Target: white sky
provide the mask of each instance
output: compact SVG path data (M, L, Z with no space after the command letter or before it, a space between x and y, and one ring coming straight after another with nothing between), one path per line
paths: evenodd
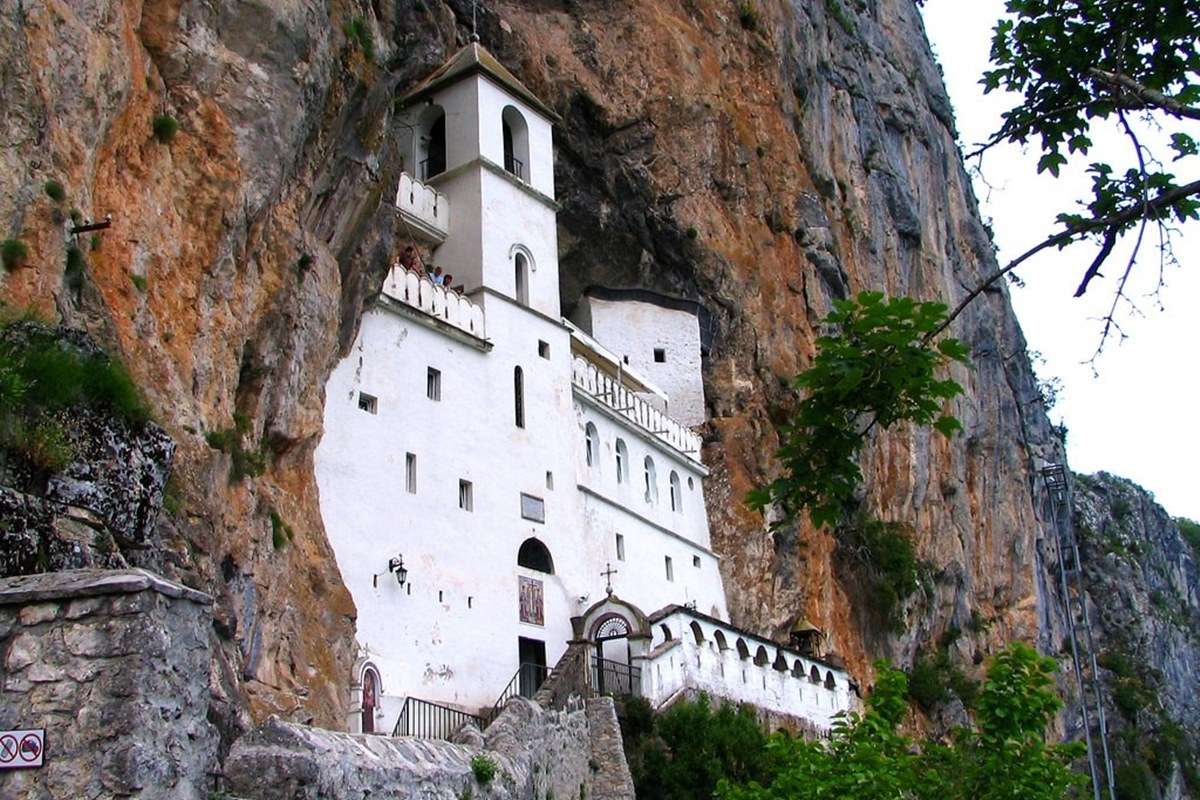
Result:
M1125 261L1115 252L1103 272L1109 279L1094 281L1083 299L1071 296L1096 249L1087 243L1040 254L1017 271L1026 288L1012 287L1013 302L1031 349L1042 353L1047 363L1038 366L1039 375L1059 377L1065 385L1050 418L1067 424L1069 464L1077 472L1109 471L1141 483L1173 515L1200 519L1200 435L1195 417L1200 407L1200 266L1200 223L1193 223L1173 244L1181 266L1167 268L1160 309L1152 294L1158 278L1157 239L1148 237L1128 293L1138 304L1145 317L1124 313L1120 319L1129 338L1113 337L1096 363L1098 378L1087 363L1098 345L1100 328L1096 318L1106 313ZM1105 158L1121 173L1133 152L1116 131L1092 137L1098 146L1069 174L1065 169L1059 179L1035 175L1039 149L1004 145L987 153L981 169L988 184L975 180L984 217L991 217L1002 265L1051 233L1055 214L1073 209L1074 201L1088 194L1090 183L1082 169L1088 162ZM1003 0L927 0L924 13L928 35L944 71L963 144L982 142L1000 126L1000 114L1012 106L1014 98L994 93L985 97L978 82L988 65L991 29L1003 11ZM1174 170L1185 181L1196 177L1196 158Z

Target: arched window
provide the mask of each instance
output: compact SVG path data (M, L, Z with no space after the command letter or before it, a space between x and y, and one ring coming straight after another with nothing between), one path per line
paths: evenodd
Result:
M714 632L714 638L718 648L721 652L728 648L728 646L724 635L722 631L718 630Z
M445 171L447 162L446 145L445 112L440 106L432 105L426 108L421 117L418 129L416 154L417 158L418 176L420 180L427 180Z
M546 573L553 574L554 570L552 559L549 550L541 541L535 538L529 538L522 543L518 552L518 566Z
M760 645L755 652L754 663L758 666L764 666L769 663L769 657L765 646Z
M794 663L792 670L792 676L798 678L803 678L805 674L805 670L801 661L798 658Z
M661 633L663 634L664 641L671 641L673 637L672 633L669 627L665 623L660 626Z
M788 670L788 666L786 662L786 659L782 651L777 651L777 655L771 667L777 671L786 673Z
M517 251L514 256L514 299L523 305L529 305L529 260L523 252Z
M680 478L676 472L672 469L669 478L670 503L672 512L680 512L682 509L682 499Z
M515 423L518 428L525 428L525 413L523 383L523 372L522 367L518 366L514 368L514 401Z
M529 182L529 139L527 123L521 113L513 106L509 105L502 110L502 124L504 169L522 181Z
M743 639L739 638L736 643L736 648L740 659L744 660L749 659L750 655L748 647Z
M705 640L701 627L696 621L691 621L690 626L696 645L702 645Z
M646 456L644 460L644 481L645 501L650 504L656 504L658 497L656 474L654 462L650 456Z
M379 696L380 682L376 672L373 667L368 667L363 671L362 680L361 725L361 733L375 733L375 714L379 704Z
M596 427L593 423L589 422L586 427L585 432L585 454L587 466L591 467L595 465L598 457L598 435Z
M615 446L615 451L617 482L621 484L628 481L628 452L627 447L623 439L617 438Z
M818 684L821 682L819 671L815 664L810 668L809 678L811 683Z
M829 690L834 690L836 687L836 682L832 672L827 670L824 687Z

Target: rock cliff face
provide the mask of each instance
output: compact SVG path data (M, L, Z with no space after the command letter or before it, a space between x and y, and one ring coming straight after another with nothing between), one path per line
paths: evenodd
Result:
M1195 692L1200 677L1200 542L1187 542L1177 525L1146 491L1121 478L1102 473L1076 478L1074 522L1081 552L1083 578L1103 678L1121 797L1153 797L1152 787L1161 786L1167 798L1193 796L1200 791L1200 701Z
M830 632L832 645L867 684L871 658L886 654L903 661L949 626L986 619L958 645L964 657L1016 637L1058 648L1062 619L1040 562L1037 463L1057 450L1004 288L985 294L954 326L973 351L974 366L955 375L968 389L954 408L967 430L949 441L916 429L878 436L865 456L866 505L880 517L911 523L932 578L908 606L902 633L880 625L865 609L828 533L801 526L774 534L739 502L748 489L772 475L775 425L795 400L785 382L811 358L818 326L833 299L867 287L927 299L956 299L995 263L955 142L949 103L912 0L637 0L495 0L479 10L482 42L564 117L557 134L563 300L569 307L587 285L642 286L695 299L705 307L708 503L735 621L778 634L802 613ZM173 468L183 496L179 512L158 518L153 554L160 569L215 596L214 712L228 734L269 713L342 726L356 614L321 528L311 456L319 437L324 381L355 335L361 311L394 253L395 219L388 202L399 172L392 99L465 41L471 14L467 0L255 0L10 0L0 21L0 79L5 99L0 156L0 215L6 236L27 243L27 265L3 276L3 296L84 329L123 355L176 448ZM70 208L93 220L111 213L112 226L92 237L70 237ZM154 119L166 114L180 126L169 143L154 137ZM271 514L295 529L293 542L272 544ZM42 191L48 178L62 182L68 198L56 203Z

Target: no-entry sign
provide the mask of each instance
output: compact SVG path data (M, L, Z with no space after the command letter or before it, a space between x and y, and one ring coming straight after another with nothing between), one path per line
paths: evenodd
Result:
M45 739L45 729L0 730L0 769L28 768L41 767L44 761Z

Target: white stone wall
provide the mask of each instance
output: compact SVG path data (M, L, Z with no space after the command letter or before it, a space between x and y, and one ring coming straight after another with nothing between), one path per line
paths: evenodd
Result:
M587 308L575 314L596 340L623 357L628 357L628 363L665 391L669 398L667 411L670 416L688 426L702 425L706 418L702 376L700 331L698 318L690 311L678 310L635 299L610 300L586 296L579 303ZM656 347L664 351L665 361L660 363L653 360Z
M657 707L687 690L703 691L714 697L749 704L781 714L804 718L821 731L828 731L837 713L857 709L857 696L851 691L846 673L806 658L793 651L756 637L749 637L735 629L692 616L681 610L653 623L654 636L651 657L643 663L643 693ZM767 650L767 663L760 665L754 660L760 646ZM739 639L745 641L750 657L741 658L737 644ZM693 622L700 628L703 641L698 642L691 627ZM715 634L722 631L727 647L722 649ZM815 666L821 681L815 684L809 677ZM825 682L830 674L836 688L827 689ZM673 637L667 640L662 629L665 624ZM778 669L776 663L786 664L787 670Z
M368 312L350 356L335 369L326 388L325 435L314 457L322 511L340 570L357 606L359 643L380 672L384 695L377 729L391 728L404 696L413 695L474 710L492 703L518 668L518 636L545 641L548 666L557 661L571 635L569 620L601 596L607 562L621 571L614 580L624 597L648 610L696 599L704 611L727 615L717 559L709 550L701 482L703 468L598 406L576 397L571 384L571 350L568 330L500 297L485 296L486 326L492 349L383 308ZM518 622L518 576L522 574L544 581L545 625ZM545 543L554 561L554 576L517 567L520 543L532 535ZM653 452L659 481L659 503L647 506L640 490L643 458ZM630 485L616 486L612 449L620 430L630 452ZM600 456L594 473L584 467L584 431L589 419L600 429ZM526 428L515 427L513 367L523 368ZM520 518L521 493L545 499L545 524ZM400 553L408 570L408 585L402 588L386 570L387 560ZM441 370L441 401L426 398L427 367ZM473 482L473 512L458 509L458 480ZM417 458L417 492L406 492L405 453ZM669 475L680 474L680 512L669 510ZM615 532L626 536L626 561L615 559ZM359 409L359 392L376 397L375 414ZM672 555L675 581L666 581L664 556ZM539 356L538 341L549 344L549 360Z

